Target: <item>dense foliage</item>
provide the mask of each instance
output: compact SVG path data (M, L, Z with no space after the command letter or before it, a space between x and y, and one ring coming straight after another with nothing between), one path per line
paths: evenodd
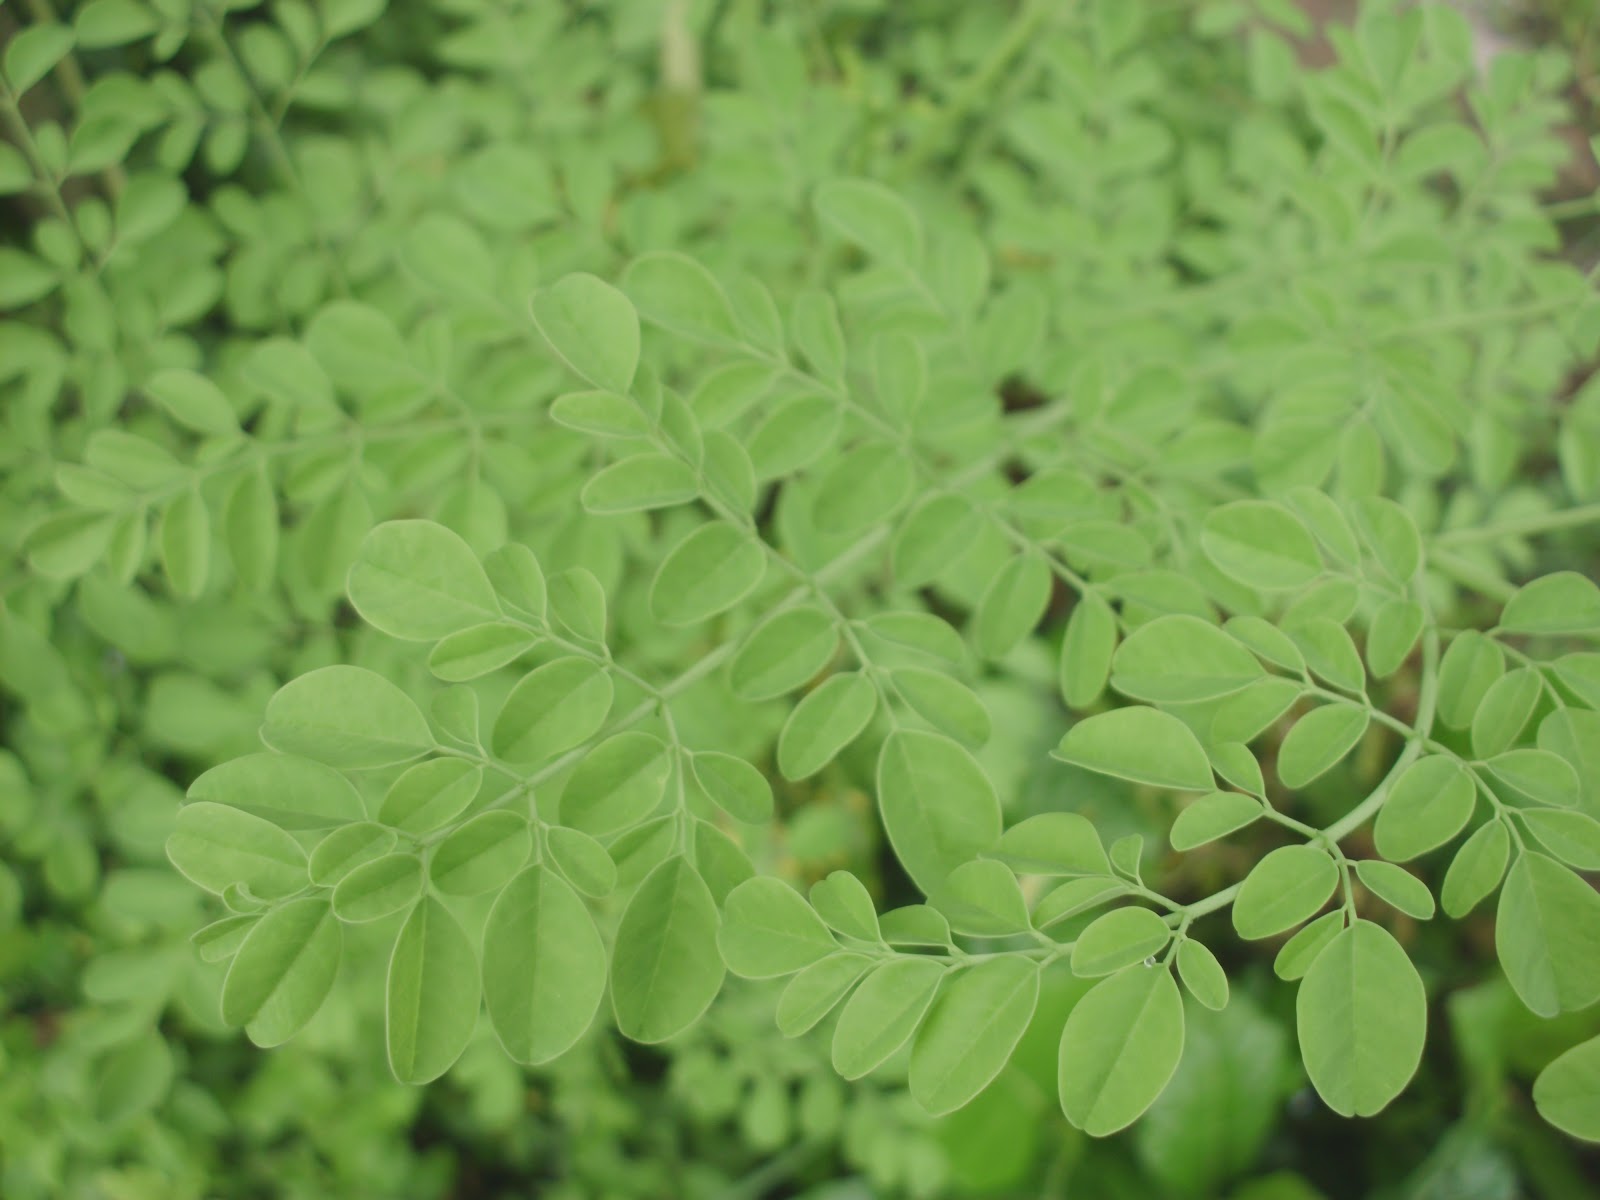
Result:
M1289 0L757 3L308 0L37 0L0 7L0 189L10 207L0 258L1 710L0 1190L6 1197L1020 1195L1582 1197L1600 1122L1600 776L1600 396L1596 278L1568 260L1546 195L1568 157L1565 56L1510 51L1480 70L1470 27L1451 7L1372 2L1329 38L1332 66L1300 66L1311 21Z

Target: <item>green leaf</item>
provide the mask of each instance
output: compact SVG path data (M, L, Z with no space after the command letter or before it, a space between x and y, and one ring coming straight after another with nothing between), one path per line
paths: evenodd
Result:
M831 1058L835 1071L846 1080L858 1080L884 1063L913 1036L925 1017L946 974L943 965L920 957L899 957L877 966L855 990L841 1012L832 1039Z
M1092 716L1078 722L1066 733L1053 756L1088 770L1174 790L1212 791L1214 784L1210 764L1198 739L1182 721L1168 713L1149 707L1128 707Z
M1380 810L1374 828L1375 845L1384 858L1399 862L1411 860L1448 842L1463 829L1474 811L1476 792L1472 778L1454 756L1432 755L1415 762L1399 776Z
M607 620L605 591L592 573L580 566L559 573L548 581L548 604L556 622L574 636L593 645L604 646Z
M1522 667L1508 672L1495 681L1484 696L1471 722L1471 741L1473 754L1479 759L1489 759L1509 749L1516 743L1531 717L1544 689L1539 673L1533 667Z
M617 868L605 847L588 835L562 826L552 826L545 831L546 847L551 864L576 888L586 896L601 898L610 894L617 884Z
M953 974L940 992L913 1044L908 1083L913 1097L928 1113L938 1117L963 1107L993 1081L1005 1067L1033 1017L1039 994L1039 969L1033 962L1013 956L983 961Z
M716 521L699 526L674 548L664 560L651 585L649 599L652 614L665 624L679 626L697 623L735 606L761 582L766 568L766 556L759 540L753 533L726 522Z
M698 1021L721 989L725 969L717 944L719 918L713 897L701 878L683 857L672 857L651 872L628 903L617 932L612 961L612 998L619 1032L636 1041L653 1043L667 1040Z
M342 946L342 931L325 898L311 897L290 901L261 917L245 937L222 984L221 1017L228 1026L243 1026L252 1043L265 1048L285 1043L318 1013L337 975Z
M542 763L583 743L600 729L610 710L613 697L611 678L601 667L586 659L570 656L551 661L524 676L509 693L493 726L491 741L495 754L513 763Z
M395 685L374 672L353 666L333 665L307 673L280 688L268 702L261 736L269 746L285 754L297 754L343 769L374 768L404 762L426 753L435 744L427 723L417 706Z
M471 896L497 890L513 877L526 861L532 849L532 837L526 818L515 812L499 809L478 813L458 827L436 847L429 865L429 876L433 886L447 895Z
M803 969L789 981L779 999L776 1012L776 1024L785 1037L798 1037L810 1031L835 1008L850 990L874 964L874 960L864 955L854 954L834 954Z
M1425 615L1420 605L1411 600L1391 599L1380 605L1372 619L1366 643L1367 664L1375 678L1387 678L1400 668L1411 653L1421 635L1425 622Z
M261 753L236 758L204 772L189 787L187 799L230 805L289 830L315 829L364 819L365 813L360 796L345 777L321 764L288 755Z
M699 482L693 469L678 459L659 452L651 451L624 458L590 477L579 495L583 507L592 514L607 515L669 507L690 502L699 495Z
M303 887L307 879L306 856L296 840L275 824L241 809L203 800L182 806L166 844L166 854L179 871L197 885L219 895L230 884L244 884L256 895L266 899L287 895Z
M792 974L835 952L838 947L822 921L799 893L779 879L759 876L739 885L727 896L717 942L727 969L745 978L762 979Z
M1600 997L1600 894L1575 873L1543 854L1524 851L1513 863L1500 898L1495 927L1497 955L1515 993L1532 1012L1546 1018L1585 1008Z
M99 49L128 43L155 32L158 26L156 14L135 0L92 0L78 11L75 23L78 44L88 49Z
M374 528L364 539L348 577L347 588L352 603L368 623L394 637L416 641L434 641L467 628L498 619L500 610L493 586L475 554L462 538L443 525L421 520L389 521Z
M1242 690L1265 673L1256 657L1218 627L1189 615L1173 614L1158 617L1130 633L1117 651L1112 666L1112 685L1128 697L1153 703L1178 703L1216 699Z
M1587 814L1569 810L1530 809L1521 811L1520 815L1527 829L1542 846L1558 859L1582 871L1600 871L1600 823Z
M436 644L427 659L428 668L435 677L447 682L460 683L480 678L514 662L538 644L537 639L522 628L506 623L497 622L478 625L447 635Z
M1581 797L1581 784L1573 767L1564 759L1550 751L1535 749L1509 750L1489 760L1488 769L1498 780L1535 802L1569 808L1577 806Z
M805 606L779 613L758 626L743 643L729 667L729 684L741 699L756 701L774 698L799 688L820 674L832 661L837 651L839 635L832 618L816 607Z
M1187 851L1225 836L1254 822L1264 814L1261 803L1253 797L1235 792L1215 791L1199 798L1180 811L1170 830L1169 839L1173 850Z
M916 268L922 255L922 230L915 211L892 190L877 182L863 179L833 179L819 184L813 195L812 206L818 218L828 227L870 255L901 267Z
M916 651L951 664L960 665L967 661L967 649L958 632L946 621L929 613L891 611L874 615L865 619L863 627L874 636L899 647Z
M846 363L846 347L836 304L831 295L821 289L805 288L796 293L791 310L790 331L796 347L818 375L825 380L836 381L843 379Z
M1422 980L1402 948L1386 930L1370 922L1358 920L1334 937L1318 956L1300 985L1296 1007L1299 1043L1310 1079L1324 1102L1342 1116L1370 1116L1382 1110L1404 1089L1419 1065L1426 1033L1427 1005Z
M671 768L669 749L658 737L639 731L627 731L611 736L588 752L571 774L560 797L560 820L570 828L603 837L637 824L656 810L664 794Z
M276 493L264 468L245 473L231 493L224 512L223 533L236 574L244 588L256 592L265 591L273 581L278 558L280 520Z
M73 49L74 37L71 28L53 22L41 21L12 32L0 61L11 91L19 96L40 81Z
M622 285L646 321L684 337L712 343L729 343L742 341L727 297L713 276L694 259L676 252L656 251L639 256L627 267Z
M1088 708L1100 697L1108 680L1117 647L1117 627L1115 615L1104 599L1094 592L1086 592L1072 609L1062 642L1058 673L1060 689L1068 705L1076 709Z
M1600 1141L1600 1038L1592 1038L1568 1050L1547 1065L1534 1082L1532 1094L1537 1110L1543 1119L1570 1136L1593 1142Z
M1102 875L1110 873L1110 865L1095 825L1078 813L1046 812L1026 818L1006 831L988 854L1023 874L1064 875Z
M1322 574L1322 558L1305 526L1284 507L1267 501L1241 500L1213 510L1203 522L1200 541L1204 553L1225 574L1247 586L1261 591L1285 591L1304 587Z
M1500 884L1509 858L1510 837L1506 826L1497 819L1486 823L1473 833L1457 852L1445 876L1441 889L1441 905L1449 916L1459 919L1468 913Z
M1302 978L1325 947L1345 928L1346 914L1342 908L1327 913L1305 925L1284 943L1275 958L1273 968L1276 975L1287 982Z
M1351 704L1332 703L1311 711L1299 719L1284 738L1278 757L1277 766L1279 777L1285 786L1296 789L1302 788L1329 770L1354 749L1366 731L1370 718L1368 709Z
M894 852L914 883L926 896L934 893L955 868L993 845L1001 834L1001 809L994 787L974 757L957 743L938 734L897 729L883 742L876 771L879 811Z
M697 752L692 756L691 765L696 780L715 804L734 819L750 824L761 824L771 818L773 807L771 786L766 777L754 767L740 758L719 752Z
M105 558L114 530L114 519L105 513L70 511L47 518L30 530L27 539L28 565L36 574L53 579L72 579L83 575Z
M1492 641L1477 631L1467 630L1451 641L1440 662L1438 681L1438 717L1447 726L1458 729L1467 727L1486 693L1504 671L1502 650Z
M987 937L1002 936L1024 932L1030 927L1027 904L1015 874L1002 863L988 858L963 863L952 871L933 895L934 903L948 917L951 928L961 933Z
M407 834L416 835L429 833L453 821L476 797L483 778L483 767L461 759L441 758L417 764L407 769L389 787L378 813L381 822Z
M907 334L891 332L875 337L872 344L872 375L874 387L880 406L891 419L903 426L911 421L923 404L927 388L927 362L921 343Z
M818 529L827 533L841 535L859 533L893 515L912 495L916 482L911 462L899 446L873 443L861 446L844 454L821 479L811 515Z
M572 371L599 389L624 394L629 393L639 358L640 338L637 314L626 295L592 275L580 273L566 276L555 284L535 293L530 303L533 321L557 357Z
M876 711L878 695L871 681L862 671L835 674L803 698L791 713L780 734L777 755L779 769L784 778L793 781L805 778L822 769L847 745L860 735Z
M177 368L168 368L151 375L144 384L144 391L181 425L199 434L213 436L224 436L238 433L238 425L232 405L216 385L195 372Z
M1050 599L1052 578L1047 559L1040 553L1030 551L1012 556L996 574L981 598L973 620L974 645L980 655L991 660L1003 659L1034 629L1044 615Z
M1221 702L1214 711L1209 739L1214 743L1221 742L1244 743L1255 739L1279 721L1304 696L1304 685L1293 680L1275 676L1269 676Z
M1186 937L1178 946L1176 961L1179 976L1192 995L1204 1006L1215 1011L1220 1011L1228 1005L1229 987L1226 973L1212 951L1202 943Z
M1398 583L1409 584L1422 564L1422 546L1420 534L1410 513L1393 501L1384 496L1361 497L1355 508L1362 536L1389 577Z
M362 923L380 919L399 911L412 903L420 896L423 886L423 868L421 860L415 854L396 853L372 860L355 868L343 877L332 892L333 911L340 920L352 923Z
M946 674L917 667L899 667L888 672L891 686L916 713L935 728L972 747L982 746L990 737L991 723L988 711L969 686Z
M1129 885L1121 880L1106 876L1089 876L1070 880L1047 893L1035 906L1032 916L1033 927L1042 930L1107 903L1129 892Z
M1299 622L1289 631L1312 671L1337 687L1352 692L1363 692L1365 683L1365 673L1360 656L1347 630L1337 621L1325 616L1314 616Z
M1058 1055L1059 1102L1070 1123L1094 1137L1104 1137L1128 1126L1152 1105L1173 1076L1182 1055L1184 1040L1183 1006L1178 987L1168 970L1135 965L1099 982L1073 1008L1062 1032Z
M1431 893L1423 882L1403 868L1380 860L1360 860L1355 865L1356 873L1362 884L1377 897L1399 911L1419 920L1430 920L1435 912L1435 903Z
M180 493L166 508L161 515L159 538L163 568L174 592L185 599L194 599L204 590L210 571L211 527L209 511L197 488Z
M1160 916L1147 908L1125 907L1113 910L1095 919L1078 935L1072 952L1071 965L1074 973L1082 977L1097 977L1107 975L1150 958L1165 948L1172 936L1172 930Z
M460 924L440 902L427 896L412 911L396 939L388 968L386 995L386 1035L389 1064L396 1078L403 1083L422 1084L438 1078L460 1057L478 1022L480 996L478 964L472 947Z
M811 905L826 924L838 932L866 941L879 941L881 931L874 903L866 888L856 876L847 871L837 870L812 885L808 894Z
M1561 571L1539 578L1522 587L1506 604L1502 613L1500 627L1511 632L1535 635L1556 635L1600 632L1600 587L1586 577L1573 571Z
M980 515L968 499L946 493L927 497L919 501L898 528L892 544L892 560L895 579L908 588L921 586L932 581L960 559L971 546L981 523Z
M540 621L544 620L547 598L547 586L543 571L534 553L526 547L518 544L507 544L488 554L483 561L484 570L499 597L507 604Z
M1245 878L1233 907L1233 925L1241 937L1252 940L1279 934L1309 919L1332 897L1339 883L1339 871L1332 858L1321 849L1305 844L1277 848L1261 859Z
M387 854L397 843L397 835L393 830L373 822L360 821L332 830L313 850L309 859L309 875L312 883L331 888L357 867Z
M587 907L563 880L543 866L531 866L512 879L497 896L484 928L482 967L483 994L492 1028L508 1055L518 1063L537 1065L555 1060L571 1048L591 1025L605 993L607 970L606 950Z

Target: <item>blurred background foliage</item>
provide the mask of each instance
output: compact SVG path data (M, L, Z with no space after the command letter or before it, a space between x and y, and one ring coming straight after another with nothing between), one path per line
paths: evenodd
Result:
M383 1061L377 989L342 984L304 1036L264 1054L218 1024L218 966L199 961L187 941L207 903L167 866L161 848L185 787L206 766L253 748L263 702L283 678L353 653L377 666L392 649L358 629L340 600L341 565L374 518L423 511L482 547L523 538L551 565L585 565L611 588L649 533L637 520L588 518L572 501L586 446L534 422L526 399L559 391L559 371L520 352L526 293L574 268L606 272L642 250L672 246L779 287L836 281L806 216L811 185L836 173L870 174L903 190L924 212L975 214L1007 288L1051 296L1054 324L1017 355L1041 363L1037 378L992 381L1017 406L1056 388L1085 338L1129 354L1154 340L1224 372L1251 326L1309 276L1338 296L1342 267L1289 274L1274 265L1296 210L1314 227L1350 219L1316 184L1309 148L1346 135L1340 108L1368 94L1369 42L1342 24L1351 14L1283 0L973 4L952 0L609 0L53 0L0 4L0 206L0 723L0 1194L9 1200L503 1197L1212 1197L1258 1200L1402 1196L1462 1200L1594 1196L1600 1158L1536 1120L1526 1085L1552 1056L1600 1030L1600 1012L1538 1022L1517 1003L1494 965L1490 915L1400 931L1438 1001L1420 1080L1376 1120L1343 1122L1315 1102L1294 1055L1291 1004L1259 955L1231 946L1235 1001L1220 1015L1195 1009L1180 1075L1143 1123L1102 1143L1068 1128L1055 1101L1056 1032L1085 984L1060 971L1011 1067L974 1105L934 1122L888 1077L846 1086L827 1069L825 1040L775 1035L772 986L731 985L708 1020L667 1047L632 1047L599 1027L557 1066L530 1073L507 1061L485 1032L444 1080L422 1091L394 1084ZM1485 273L1594 261L1596 164L1585 156L1600 60L1593 3L1547 0L1439 19L1428 103L1486 132L1490 167L1445 138L1396 188L1400 208L1449 194L1448 242L1410 251L1474 256ZM286 448L276 584L150 565L178 498L257 478L226 445L190 466L128 450L118 429L178 445L169 417L128 395L158 367L207 365L231 389L270 396L305 381L303 340L335 375L341 331L322 315L329 299L354 295L389 314L420 356L454 361L467 419L451 396L367 397L372 437L330 426L319 445ZM1497 375L1469 420L1518 427L1529 394L1562 394L1561 417L1508 456L1465 429L1473 483L1516 504L1521 471L1600 476L1600 389L1589 378L1595 341L1539 327L1479 332ZM997 731L984 764L1017 798L1013 819L1071 796L1104 830L1164 846L1168 805L1046 760L1064 718L1037 701L1054 687L1053 656L1043 647L982 689ZM747 848L799 882L848 866L892 904L912 896L871 815L867 764L783 790L774 844ZM1267 841L1188 856L1194 891L1238 877ZM760 743L778 717L726 702L695 717ZM353 940L346 976L381 973L380 946ZM120 467L148 479L136 503L105 482ZM407 414L409 434L384 441L385 404ZM1578 540L1564 563L1594 570L1597 543ZM1275 367L1258 363L1243 391L1270 392ZM1343 811L1340 776L1318 787L1330 813ZM671 640L633 653L682 659ZM228 497L204 495L221 523Z

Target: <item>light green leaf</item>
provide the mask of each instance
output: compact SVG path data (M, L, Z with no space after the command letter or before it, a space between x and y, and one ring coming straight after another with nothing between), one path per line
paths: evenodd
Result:
M232 405L215 384L197 373L179 368L169 368L155 372L145 382L143 390L184 427L202 435L223 436L239 433L238 426Z
M1401 584L1409 584L1422 564L1422 543L1415 521L1407 510L1385 496L1362 497L1354 507L1362 536L1390 578Z
M958 666L967 660L967 649L958 632L946 621L930 613L890 611L865 618L864 628L874 636L901 648L910 649Z
M1013 956L984 961L953 974L941 990L913 1045L908 1082L912 1096L928 1113L938 1117L963 1107L993 1081L1004 1068L1026 1030L1039 1000L1039 969L1033 962Z
M1313 672L1341 689L1358 693L1364 691L1365 673L1361 658L1348 632L1342 624L1326 616L1313 616L1297 622L1289 631L1303 655L1307 665Z
M492 1028L509 1056L518 1063L537 1065L555 1060L575 1044L591 1024L605 993L607 970L606 950L587 907L564 881L545 867L533 865L513 878L497 896L484 928L482 980L484 997Z
M883 742L876 773L879 807L885 831L901 864L924 895L932 895L944 882L952 870L993 845L1001 834L1001 808L993 785L970 753L945 736L920 731L896 730Z
M945 968L937 962L921 957L898 957L876 967L850 997L841 1012L832 1039L831 1059L836 1072L846 1080L860 1079L884 1063L910 1039L924 1020L945 975Z
M628 267L623 278L623 286L645 320L684 337L714 343L729 343L742 341L727 296L712 275L694 259L675 252L657 251L638 256Z
M836 304L832 296L820 289L804 288L796 294L792 305L789 326L793 343L820 378L832 381L843 380L846 363L846 347Z
M585 509L592 514L607 515L669 507L693 501L699 494L699 484L694 470L678 459L660 452L650 451L622 459L590 477L582 488L580 499Z
M1110 873L1110 865L1097 830L1088 819L1078 813L1048 812L1029 817L1005 831L989 855L1004 862L1021 874L1066 875L1102 875Z
M1305 526L1286 509L1272 502L1242 499L1214 510L1208 515L1201 529L1201 546L1207 556L1222 572L1246 586L1264 591L1294 590L1313 582L1323 571L1322 558Z
M313 849L309 859L309 876L313 883L331 888L357 867L387 854L397 843L397 835L393 830L374 822L359 821L333 830Z
M974 748L983 745L990 737L991 723L988 711L970 687L947 674L918 667L899 667L889 672L892 687L913 711L937 729Z
M352 923L362 923L380 919L399 911L414 902L423 890L423 868L421 860L415 854L396 853L372 860L353 869L339 881L332 893L333 911L340 920Z
M729 970L745 978L762 979L792 974L835 952L838 947L822 921L796 890L777 878L757 877L742 883L729 894L723 908L723 920L717 936L718 947Z
M1109 605L1098 593L1090 591L1081 596L1071 612L1062 642L1058 674L1060 690L1068 705L1076 709L1087 708L1099 698L1108 680L1117 647L1117 627L1115 615Z
M303 887L307 879L306 856L294 838L273 823L241 809L203 800L182 806L166 845L167 856L183 875L202 888L218 894L231 884L244 884L256 895L266 899L287 895Z
M290 901L260 918L245 937L222 984L221 1017L227 1025L244 1027L249 1040L264 1048L282 1044L300 1030L320 1009L337 975L342 945L342 929L324 897L310 897Z
M1519 813L1527 829L1539 843L1555 857L1581 871L1600 871L1600 823L1586 813L1562 809L1524 809Z
M901 267L914 268L920 263L922 252L922 230L915 211L893 191L878 182L862 179L834 179L819 184L813 195L812 206L818 218L833 231L852 242L869 255Z
M1503 655L1499 647L1483 634L1469 630L1454 637L1440 661L1438 717L1444 724L1453 728L1466 728L1488 690L1504 671Z
M1427 1006L1422 980L1402 948L1384 928L1360 919L1334 937L1315 960L1300 986L1296 1008L1299 1043L1309 1076L1320 1097L1342 1116L1370 1116L1380 1111L1404 1089L1419 1065L1426 1032Z
M1358 861L1355 865L1356 873L1362 884L1377 897L1396 909L1418 920L1430 920L1435 912L1435 902L1426 884L1403 868L1383 861L1367 859Z
M1178 987L1167 969L1134 965L1100 982L1073 1007L1062 1033L1058 1055L1059 1100L1069 1122L1094 1137L1104 1137L1130 1125L1156 1100L1172 1077L1182 1055L1184 1040L1183 1004Z
M627 296L591 274L569 274L555 284L535 293L530 303L533 321L558 358L577 374L601 390L625 394L630 391L639 356L640 338L637 314Z
M778 767L784 778L793 781L805 778L819 771L864 730L876 710L878 695L872 683L862 671L835 674L803 698L790 715L780 734L777 753Z
M855 875L843 870L837 870L812 885L808 894L811 905L826 924L838 932L866 941L879 941L880 928L874 903L867 889Z
M740 758L719 752L697 752L692 757L691 764L695 779L714 803L734 819L750 824L760 824L770 819L773 808L771 785L761 772Z
M1522 1002L1537 1015L1547 1018L1584 1008L1600 998L1600 894L1576 874L1542 853L1522 852L1506 877L1496 916L1496 952L1507 977Z
M614 833L638 823L654 811L662 799L672 765L667 746L652 734L634 730L615 734L589 751L570 776L561 795L560 818L563 824L592 835L602 836Z
M437 642L427 659L428 668L435 677L447 682L461 683L482 677L514 662L538 644L535 637L520 627L506 623L496 622L473 626L445 636Z
M614 693L610 677L602 668L589 660L571 656L554 660L527 674L509 693L494 724L491 739L495 754L513 763L545 762L583 743L600 729L610 709Z
M1071 957L1072 971L1083 978L1107 975L1150 958L1165 948L1172 936L1172 930L1160 916L1147 908L1126 907L1113 910L1095 919L1077 937Z
M985 937L1002 936L1024 932L1030 927L1027 904L1015 874L1002 863L989 858L962 863L952 871L933 895L934 904L948 917L951 927L958 932Z
M1470 724L1472 752L1478 759L1489 759L1511 748L1518 740L1531 717L1543 691L1540 674L1533 667L1521 667L1508 672L1495 681L1484 696Z
M439 758L414 765L401 774L389 787L378 814L381 822L405 833L415 835L426 834L449 823L462 813L477 795L483 776L483 767L461 759Z
M956 563L971 546L981 518L968 499L944 492L920 500L897 529L892 546L892 560L895 578L906 587L918 587L930 582Z
M1501 628L1512 632L1535 635L1556 635L1600 632L1600 585L1575 571L1561 571L1539 578L1522 587L1506 604L1501 617Z
M1187 937L1178 947L1176 961L1179 976L1192 995L1204 1006L1216 1012L1228 1006L1229 986L1225 971L1213 952L1204 944Z
M1375 678L1386 678L1399 669L1410 654L1422 632L1426 620L1421 606L1411 600L1391 599L1380 605L1372 619L1366 643L1367 664Z
M423 1084L439 1077L459 1059L478 1021L480 994L478 964L472 947L459 923L439 901L426 896L412 911L396 939L388 967L386 1001L386 1036L389 1064L396 1078L403 1083Z
M798 1037L808 1032L833 1010L861 977L874 965L874 959L858 954L834 954L803 969L789 981L779 999L776 1012L776 1024L785 1037Z
M1568 808L1577 806L1582 795L1580 780L1571 764L1553 752L1537 749L1520 749L1503 752L1488 761L1488 769L1495 778L1535 802Z
M1030 551L1012 556L999 570L982 596L973 620L974 645L980 655L991 660L1003 658L1034 629L1044 614L1049 602L1052 582L1048 561L1042 554Z
M804 606L779 613L757 627L741 646L729 667L729 683L735 693L745 700L765 700L790 692L812 680L830 664L837 651L839 635L832 618L816 607Z
M1041 930L1091 910L1129 893L1131 887L1122 880L1107 876L1090 876L1069 880L1044 895L1035 907L1032 916L1033 927Z
M418 757L435 745L425 717L405 693L385 678L361 667L334 665L308 672L280 688L268 702L261 738L271 747L283 753L302 755L340 769L362 769L392 765Z
M484 570L499 597L507 604L540 621L544 620L547 598L547 586L543 571L537 558L531 550L521 544L507 544L489 553L483 560Z
M1474 832L1457 852L1445 876L1441 889L1441 903L1447 915L1458 919L1466 915L1499 885L1505 872L1510 850L1510 837L1506 826L1498 820L1490 820Z
M429 865L429 874L433 887L448 895L472 896L499 889L524 865L532 849L532 837L526 818L518 813L497 808L477 814L458 827L436 847Z
M230 495L223 516L223 534L236 575L247 590L258 592L266 590L273 581L277 564L280 527L277 495L264 468L244 473Z
M1474 811L1476 792L1472 778L1454 756L1430 755L1409 766L1395 783L1378 814L1374 829L1375 846L1385 858L1399 862L1407 861L1446 843L1463 829Z
M1057 758L1089 770L1155 786L1181 790L1210 791L1214 785L1210 764L1198 739L1182 721L1168 713L1149 707L1128 707L1092 716L1078 722L1069 730L1053 753Z
M1208 843L1253 823L1263 815L1262 804L1253 797L1236 792L1215 791L1199 798L1179 812L1170 830L1169 839L1174 850L1187 851Z
M189 786L187 800L226 804L290 830L321 828L364 819L365 813L359 794L344 776L319 763L289 755L262 753L236 758L204 772Z
M1218 627L1188 615L1170 613L1140 626L1127 636L1113 658L1111 685L1127 696L1152 703L1177 703L1215 699L1242 690L1265 673L1255 656Z
M1600 1036L1573 1047L1552 1061L1535 1080L1532 1095L1540 1117L1570 1136L1592 1142L1600 1141Z
M551 826L545 831L546 847L551 865L576 888L586 896L601 898L611 894L617 883L616 865L605 848L595 839L576 830L559 826Z
M1323 850L1303 844L1277 848L1261 859L1245 878L1233 907L1233 925L1241 937L1254 940L1279 934L1305 921L1317 913L1333 894L1339 883L1339 871L1332 858Z
M190 489L179 494L163 511L160 521L159 540L164 571L175 593L184 599L194 599L204 590L210 571L211 525L209 510L198 489Z
M1284 738L1277 760L1278 776L1286 787L1301 789L1329 770L1355 748L1367 729L1370 719L1368 709L1351 704L1332 703L1309 712L1299 719Z
M715 521L697 527L666 556L651 585L649 599L652 614L664 623L679 626L697 623L734 606L760 583L766 568L766 556L756 535L727 522Z
M821 479L811 514L819 530L838 535L858 533L892 516L909 498L915 489L915 476L909 459L898 446L872 442L845 453Z
M493 586L474 552L461 537L445 526L422 520L389 521L374 528L363 541L346 583L351 602L369 624L397 638L430 642L501 616Z
M1346 914L1342 908L1325 914L1305 925L1284 943L1274 960L1274 973L1286 982L1302 978L1329 942L1345 928Z
M606 596L602 586L591 572L580 566L559 573L548 581L548 603L555 620L571 634L594 645L604 646L607 620Z
M721 989L725 969L717 944L719 918L714 900L705 883L684 858L675 856L658 866L639 887L625 909L616 937L612 962L612 999L619 1031L633 1040L649 1043L665 1041L698 1021Z

